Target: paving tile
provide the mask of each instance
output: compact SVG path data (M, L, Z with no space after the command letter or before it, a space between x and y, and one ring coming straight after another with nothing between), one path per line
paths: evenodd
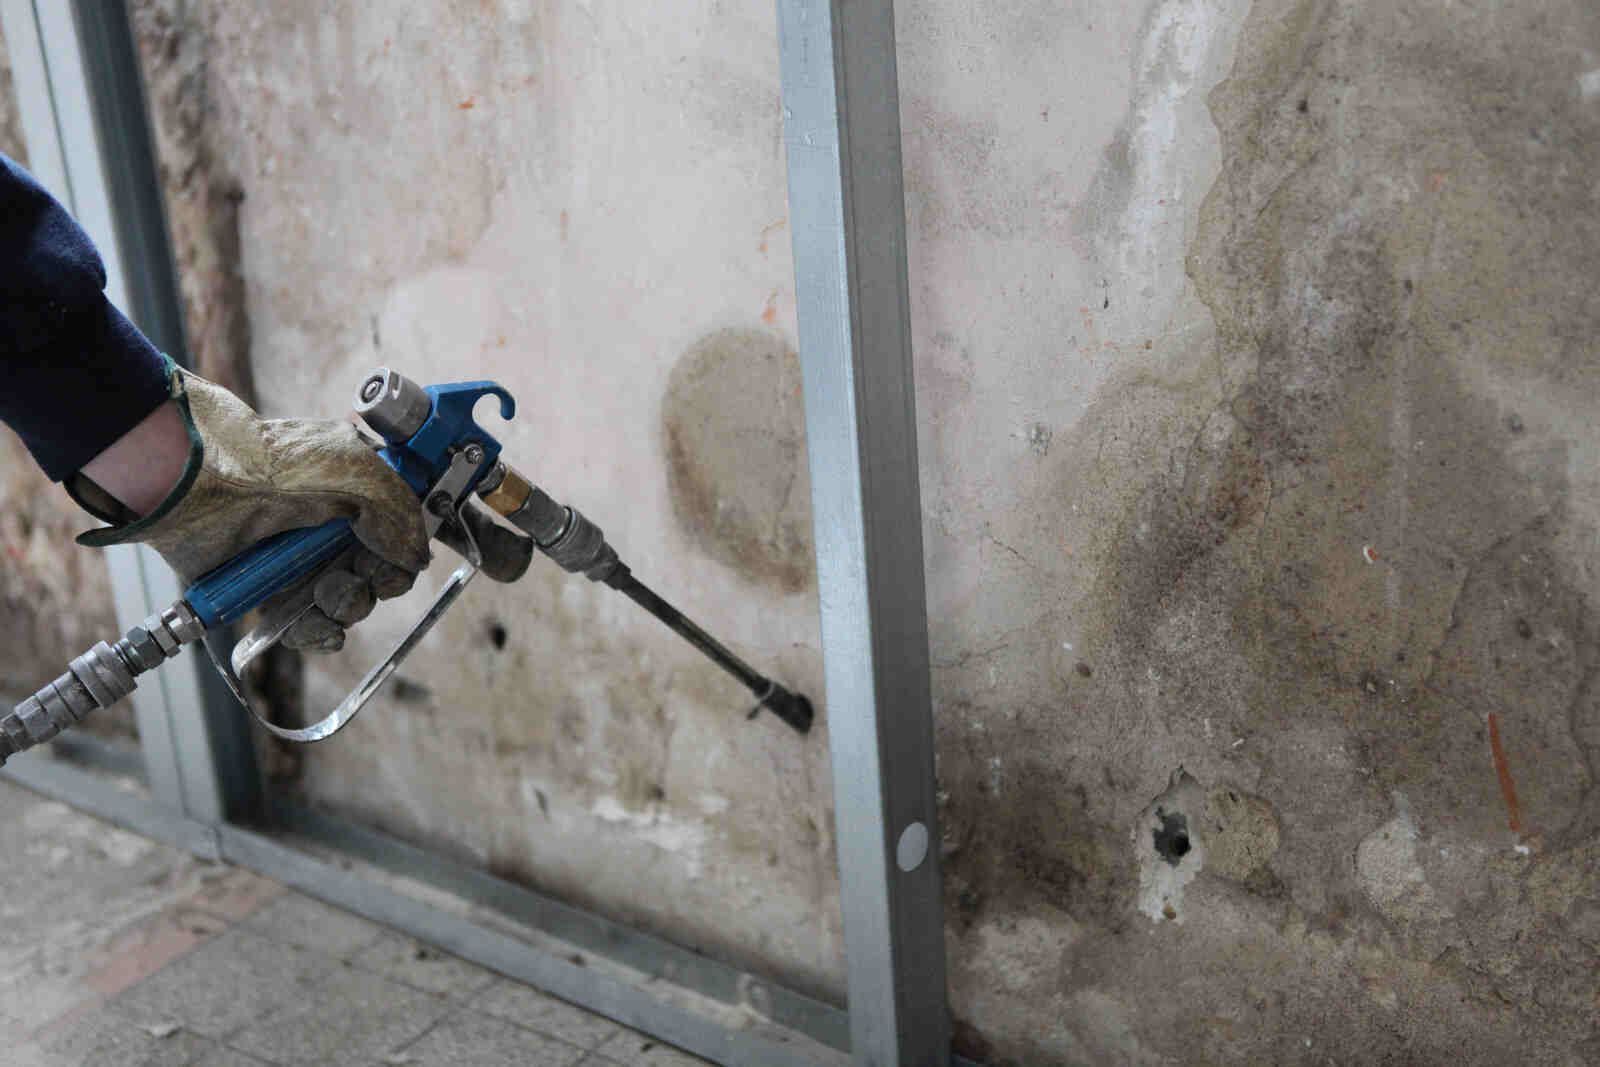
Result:
M22 1067L120 1067L125 1065L146 1064L154 1039L124 1021L118 1026L97 1025L88 1020L80 1019L77 1026L46 1041L33 1042L8 1050L8 1061Z
M305 988L303 996L231 1036L226 1043L231 1047L285 1065L325 1065L377 1060L411 1041L456 1007L448 998L417 990L380 976L349 966L337 964L331 972Z
M618 1027L621 1032L594 1051L604 1060L609 1060L623 1067L700 1067L708 1062L644 1034Z
M218 869L220 873L208 871L202 888L185 902L189 905L232 922L236 922L248 918L286 890L282 885L243 869L230 867Z
M587 1055L583 1050L488 1016L472 1012L462 1012L445 1020L386 1062L424 1067L573 1067Z
M69 1026L21 1047L8 1050L5 1062L20 1067L187 1067L213 1043L192 1032L168 1025L144 1027L116 1010L102 1006L77 1016Z
M100 952L126 931L192 895L208 869L187 855L117 829L7 783L0 783L0 808L8 816L0 824L0 982L0 1033L14 1037L31 1032L74 1011L97 995L81 981L98 960Z
M66 963L48 958L47 953L36 953L16 961L9 954L0 954L0 1001L0 1033L12 1037L32 1034L61 1020L68 1020L93 1007L98 997L80 982Z
M339 964L322 955L271 941L235 927L123 993L115 1002L118 1009L144 1025L173 1021L207 1037L223 1037L303 998L307 987Z
M163 912L125 931L96 954L83 980L88 988L101 995L111 997L176 960L227 929L227 922L208 913L183 907L177 907Z
M386 932L378 925L295 892L288 892L274 900L246 921L243 928L275 941L315 951L341 959L348 958L379 939Z
M215 1045L193 1062L188 1067L274 1067L268 1062L221 1045Z
M584 1049L594 1049L620 1032L622 1028L603 1017L595 1015L522 984L504 979L499 979L487 989L472 996L467 1003L473 1009L557 1038Z
M426 991L465 997L485 987L495 979L493 973L400 935L385 931L379 939L351 958L356 965Z

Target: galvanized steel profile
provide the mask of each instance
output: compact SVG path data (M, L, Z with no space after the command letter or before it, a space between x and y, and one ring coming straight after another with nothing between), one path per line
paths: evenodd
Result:
M783 106L813 509L827 707L837 819L853 1057L860 1064L944 1065L950 1062L941 889L938 859L934 759L893 10L889 0L779 0Z

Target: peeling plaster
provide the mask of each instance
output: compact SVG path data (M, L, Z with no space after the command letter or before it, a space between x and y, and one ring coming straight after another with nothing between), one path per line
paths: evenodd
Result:
M690 877L698 877L703 871L703 854L709 831L702 822L682 820L658 811L629 811L616 796L602 795L595 800L589 810L603 822L628 826L636 838L647 842L667 852L680 854L685 857L685 865Z

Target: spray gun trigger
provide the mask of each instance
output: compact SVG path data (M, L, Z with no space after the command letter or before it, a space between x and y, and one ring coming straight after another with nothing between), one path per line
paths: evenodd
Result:
M278 642L289 629L315 606L313 590L315 575L305 584L305 602L271 630L248 635L236 645L226 666L207 643L206 652L236 698L266 731L281 739L302 743L326 739L347 725L370 700L461 593L482 565L482 553L462 511L470 499L470 484L483 455L481 448L473 456L471 446L454 451L448 471L425 493L425 524L431 540L445 523L451 521L461 536L467 562L452 574L425 613L377 666L373 667L334 710L317 723L303 729L289 729L269 722L246 696L239 677L249 664Z

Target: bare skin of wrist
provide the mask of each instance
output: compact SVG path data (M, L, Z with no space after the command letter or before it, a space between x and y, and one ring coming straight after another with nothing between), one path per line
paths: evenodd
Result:
M175 401L168 400L83 467L81 473L140 516L146 516L162 502L181 478L188 461L190 443L186 427Z

